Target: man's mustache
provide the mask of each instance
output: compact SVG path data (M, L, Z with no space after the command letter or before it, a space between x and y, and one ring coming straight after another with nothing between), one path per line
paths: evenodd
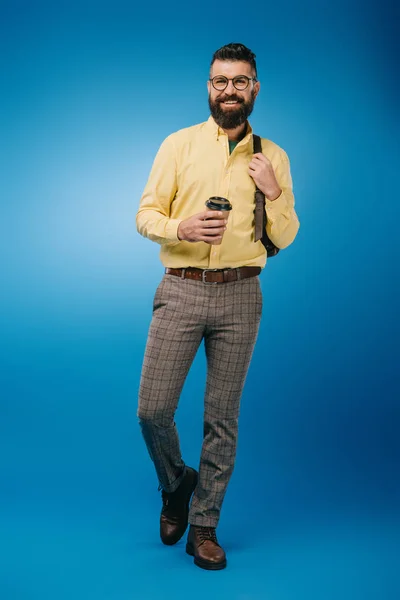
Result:
M216 100L218 103L222 103L228 101L237 101L238 103L242 103L244 102L243 98L242 98L235 96L225 96L221 98L217 98Z

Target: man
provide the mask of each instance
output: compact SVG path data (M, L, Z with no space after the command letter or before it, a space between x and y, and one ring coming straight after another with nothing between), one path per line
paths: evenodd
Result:
M260 89L254 54L242 44L230 44L218 50L212 58L208 90L211 115L207 122L175 132L164 140L156 156L137 214L137 227L140 234L160 244L165 274L156 292L140 384L138 417L146 444L157 473L163 500L160 522L160 535L164 544L176 544L190 523L186 549L200 568L217 570L226 567L226 556L215 535L224 496L234 465L237 437L240 398L257 335L262 307L262 299L258 275L266 263L266 251L261 241L254 241L254 197L256 185L266 196L267 234L278 248L284 248L293 242L300 224L295 212L289 163L286 153L270 140L262 139L262 153L253 154L252 130L247 120ZM199 472L187 466L182 459L174 417L182 386L202 339L205 345L207 364L204 421L204 435ZM228 198L233 207L227 219L222 212L205 209L205 202L211 195Z

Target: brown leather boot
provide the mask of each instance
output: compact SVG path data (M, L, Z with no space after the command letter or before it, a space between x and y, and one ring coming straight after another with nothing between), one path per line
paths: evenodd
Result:
M224 551L217 541L216 532L215 528L211 527L201 527L191 525L189 530L186 548L186 551L189 555L194 556L194 563L201 568L208 570L218 570L226 568L227 563L226 556Z
M179 486L173 493L168 493L163 490L162 495L163 505L160 518L160 534L162 542L167 545L172 545L178 542L186 531L188 524L189 503L193 492L197 484L198 476L197 471L190 467L186 467L186 473Z

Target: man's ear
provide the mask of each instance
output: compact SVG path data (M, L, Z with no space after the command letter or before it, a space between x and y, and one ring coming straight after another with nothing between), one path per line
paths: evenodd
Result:
M254 85L254 97L256 98L260 90L260 83L258 80Z

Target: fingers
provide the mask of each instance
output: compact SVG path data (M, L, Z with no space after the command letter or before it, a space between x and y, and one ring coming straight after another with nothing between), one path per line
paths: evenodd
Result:
M226 225L227 221L219 219L217 220L202 221L200 229L198 231L199 241L203 241L212 244L219 243L222 239L224 233L227 228Z
M262 160L256 157L256 156L254 157L253 157L249 164L250 166L251 164L252 168L261 168L270 167L271 165L271 163L267 160L269 159L263 160Z
M191 242L205 242L211 244L219 244L221 241L227 225L226 213L221 211L207 210L192 216L186 220L181 222L180 227L180 235L179 239Z
M212 230L206 231L208 230L202 230L198 232L198 236L208 239L214 239L218 237L222 237L225 231L225 227L224 229L218 229Z
M258 160L255 158L254 158L250 161L249 166L253 169L259 169L265 166L266 163L260 160Z
M209 219L219 219L224 218L224 215L222 211L208 210L198 213L197 217L202 220Z
M263 154L261 153L255 153L257 154L253 154L253 156L252 160L254 160L266 163L270 163L269 159Z
M260 153L256 153L258 154L254 154L249 164L249 173L252 177L253 175L260 176L264 172L269 173L272 169L271 163L267 157Z
M227 220L220 220L222 219L214 220L210 219L210 220L201 221L202 228L208 228L206 229L213 228L219 228L226 229Z
M180 222L178 230L178 237L181 241L196 242L202 241L212 244L220 243L223 235L227 227L226 213L219 211L206 210Z

